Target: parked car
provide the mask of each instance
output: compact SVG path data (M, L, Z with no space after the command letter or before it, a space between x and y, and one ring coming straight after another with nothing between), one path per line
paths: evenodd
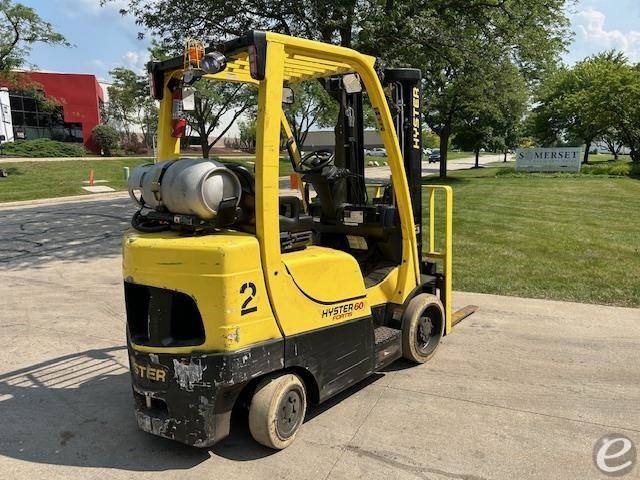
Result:
M372 149L371 149L368 154L369 156L378 157L387 157L387 153L385 149L386 148L376 147Z
M433 149L431 153L429 154L429 158L428 162L431 163L438 163L440 160L440 149Z
M432 154L433 149L429 148L424 148L423 150L423 154L424 156L428 156Z

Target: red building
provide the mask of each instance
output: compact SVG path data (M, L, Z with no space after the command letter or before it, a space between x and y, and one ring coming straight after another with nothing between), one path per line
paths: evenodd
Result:
M36 87L42 89L46 97L54 99L60 106L53 111L40 108L37 101L28 94L15 90L9 91L12 122L15 139L50 138L63 141L82 142L87 149L94 152L99 152L91 137L92 128L101 122L100 108L103 101L103 92L94 75L38 72L26 72L21 75L26 76Z

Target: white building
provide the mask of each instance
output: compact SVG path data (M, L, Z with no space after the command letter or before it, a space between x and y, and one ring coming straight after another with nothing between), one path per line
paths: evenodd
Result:
M0 89L0 143L9 142L13 141L14 137L12 119L9 95L9 91L5 86Z

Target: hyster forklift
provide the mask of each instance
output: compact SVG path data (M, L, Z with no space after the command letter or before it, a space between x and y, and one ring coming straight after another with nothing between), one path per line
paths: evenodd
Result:
M321 403L402 357L418 364L426 362L455 323L451 302L452 193L448 186L426 186L425 201L429 207L426 246L422 248L421 109L420 70L390 69L376 73L375 58L345 48L269 32L253 31L240 38L207 48L191 43L183 56L149 64L153 96L160 101L157 162L136 169L129 180L130 194L140 206L123 241L123 263L128 345L137 423L142 430L194 446L208 447L229 435L232 411L247 407L250 432L259 443L278 450L290 445L301 427L308 405ZM181 108L195 81L241 82L258 88L256 167L203 159L179 159L183 122ZM333 150L312 150L301 156L282 108L291 98L290 85L309 80L319 82L340 105ZM392 180L369 195L365 177L363 101L370 101L388 157ZM282 134L301 188L297 195L279 196L279 160ZM444 219L444 248L435 249L436 199L445 199L439 213Z

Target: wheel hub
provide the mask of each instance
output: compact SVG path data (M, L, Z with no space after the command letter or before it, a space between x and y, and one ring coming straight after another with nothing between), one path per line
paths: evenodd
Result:
M433 331L433 324L429 317L422 317L418 323L417 334L417 338L418 348L425 351L432 337Z
M294 433L300 422L302 413L302 399L300 393L296 390L290 390L285 394L280 403L278 411L278 415L276 423L276 427L279 435L283 438L288 438Z

